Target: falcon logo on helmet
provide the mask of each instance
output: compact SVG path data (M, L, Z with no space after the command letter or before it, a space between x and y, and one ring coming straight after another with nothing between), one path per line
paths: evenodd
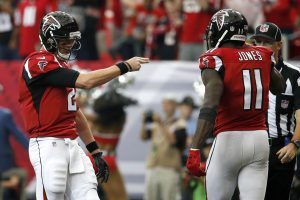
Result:
M218 29L219 30L221 30L224 24L225 18L225 16L229 16L228 12L224 10L218 12L214 15L214 19L211 20L214 22L216 22Z
M46 34L50 28L50 30L55 30L61 28L61 24L52 16L50 15L46 17L45 20L45 21L42 27L43 34L46 36Z

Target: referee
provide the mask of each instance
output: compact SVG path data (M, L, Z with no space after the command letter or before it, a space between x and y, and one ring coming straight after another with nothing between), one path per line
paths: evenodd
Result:
M268 22L260 25L256 28L254 36L252 37L255 41L256 45L270 47L273 51L276 64L275 67L280 71L284 78L286 83L285 92L280 95L275 96L269 92L269 105L267 121L269 131L270 143L269 170L265 200L289 200L289 194L294 172L297 151L300 146L300 69L292 65L285 62L280 55L280 51L282 47L281 36L281 32L277 25Z

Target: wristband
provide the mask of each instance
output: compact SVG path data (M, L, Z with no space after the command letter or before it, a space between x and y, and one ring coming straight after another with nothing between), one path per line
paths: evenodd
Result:
M87 145L86 146L87 150L91 153L96 150L99 149L99 148L96 142L94 141L92 142Z
M126 62L121 62L115 65L120 69L121 75L122 75L128 72L129 70L126 64L124 63Z
M201 108L200 111L198 119L201 119L206 120L212 123L216 122L215 121L216 115L217 117L217 112L215 108Z
M293 143L296 147L298 150L300 147L300 140L294 140L290 142Z

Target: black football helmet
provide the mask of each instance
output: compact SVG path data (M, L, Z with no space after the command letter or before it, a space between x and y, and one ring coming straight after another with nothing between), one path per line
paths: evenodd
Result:
M222 9L213 15L207 28L206 34L207 46L208 49L212 48L216 48L228 41L240 41L241 45L245 43L247 35L248 29L248 24L246 18L239 12L232 9Z
M81 33L80 33L78 25L74 17L67 13L60 11L56 11L48 14L44 16L40 25L39 35L41 42L44 46L46 50L52 53L56 53L59 57L65 60L69 60L73 52L80 49L81 45L79 41L81 37ZM70 54L63 54L59 52L58 45L58 41L63 39L76 40L72 48L68 50Z

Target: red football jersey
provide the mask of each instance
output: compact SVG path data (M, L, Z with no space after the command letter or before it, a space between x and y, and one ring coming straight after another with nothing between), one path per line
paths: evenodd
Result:
M20 71L19 94L19 101L21 105L21 109L25 123L25 127L31 138L32 137L52 137L75 138L77 137L75 125L75 119L77 108L75 98L75 88L54 87L38 83L39 79L56 69L61 68L68 68L68 65L64 62L59 60L52 54L46 51L40 51L30 54L25 60Z
M206 31L206 29L212 16L212 13L208 11L203 10L197 1L198 0L183 0L182 2L182 6L184 18L184 22L182 26L181 36L180 37L180 41L186 43L199 43L203 42Z
M19 19L17 20L19 24L20 28L19 41L19 52L20 56L24 57L28 56L31 52L35 51L36 45L38 45L40 42L38 35L39 31L40 23L44 15L48 12L55 10L57 10L56 5L57 3L53 0L43 0L35 1L25 0L20 2L18 5L18 15Z
M273 64L272 55L272 50L262 47L245 46L241 48L219 48L210 50L200 56L200 69L204 70L208 68L213 69L219 72L223 79L224 87L223 94L219 105L217 109L217 116L214 129L214 134L218 134L219 132L230 131L261 130L266 130L266 122L265 118L268 107L268 99L270 80L270 75Z

